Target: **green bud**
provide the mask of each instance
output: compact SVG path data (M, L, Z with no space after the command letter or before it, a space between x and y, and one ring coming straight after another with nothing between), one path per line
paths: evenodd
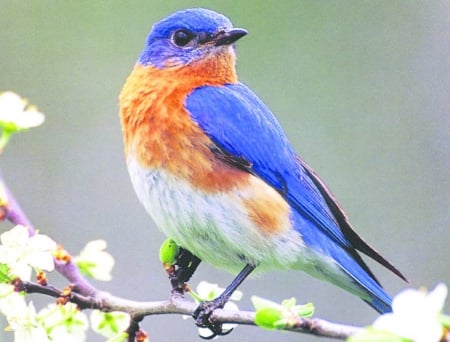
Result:
M282 329L283 327L284 326L280 326L280 322L282 319L282 312L279 310L274 308L268 307L257 310L255 317L255 324L263 328L270 330L278 329Z
M179 251L179 247L173 239L167 238L163 243L160 248L159 256L160 260L163 264L167 264L171 265L174 263Z

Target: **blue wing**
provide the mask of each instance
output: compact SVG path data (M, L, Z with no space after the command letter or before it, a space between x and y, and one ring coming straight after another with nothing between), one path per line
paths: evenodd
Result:
M234 84L221 87L204 87L196 89L187 99L186 106L192 117L220 149L233 156L246 160L251 164L250 171L279 191L294 207L298 207L302 214L321 227L337 242L346 247L350 246L348 241L338 227L334 218L320 193L300 163L277 120L261 100L243 84Z
M211 139L217 145L218 149L230 157L240 161L247 161L246 166L247 170L263 180L277 190L302 217L309 220L325 239L317 239L315 231L301 232L305 240L312 248L323 249L324 242L328 244L328 252L350 276L371 292L379 287L374 276L356 252L355 248L370 256L403 278L400 272L360 238L348 223L344 214L324 184L306 164L296 155L280 125L266 105L246 86L239 83L216 87L208 86L195 89L188 97L185 104L193 119ZM340 260L345 249L356 266L350 265L345 269L350 259Z

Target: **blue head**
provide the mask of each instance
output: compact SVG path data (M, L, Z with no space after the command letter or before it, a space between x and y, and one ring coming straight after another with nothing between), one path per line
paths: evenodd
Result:
M216 12L210 10L199 8L182 10L174 13L165 18L154 25L147 39L145 47L140 56L138 62L143 65L150 65L154 67L161 68L172 66L187 65L208 55L226 49L233 49L231 45L237 40L247 33L244 29L233 28L232 24L228 18Z

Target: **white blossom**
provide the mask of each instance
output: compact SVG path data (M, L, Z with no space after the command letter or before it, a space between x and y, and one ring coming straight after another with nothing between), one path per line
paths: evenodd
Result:
M197 290L197 294L203 301L206 300L212 300L216 298L221 295L224 291L225 289L218 286L218 284L215 284L204 281L201 281L198 285L196 289ZM238 301L242 299L242 292L238 290L235 290L231 296L230 299L232 301Z
M381 316L374 322L373 328L382 331L387 331L411 341L418 342L439 342L443 333L443 328L439 317L443 308L448 291L446 286L442 283L437 285L435 289L429 293L412 289L405 290L398 294L393 300L392 309L392 313L388 313Z
M98 310L93 310L90 316L90 320L92 329L96 332L107 338L112 339L116 337L121 335L128 327L130 323L130 314L123 312L102 312Z
M21 225L18 225L10 230L5 232L0 235L0 263L8 265L11 274L18 277L23 280L30 281L32 268L41 270L52 271L54 268L53 253L56 248L56 243L46 235L36 234L30 237L27 228Z
M49 336L52 341L77 342L81 342L86 340L86 335L89 325L87 317L85 313L80 311L76 305L69 302L64 305L50 304L39 312L38 316L41 321L48 332Z
M6 318L9 325L6 329L14 332L14 336L15 341L26 342L42 341L43 342L49 341L45 330L42 324L38 321L35 308L32 302L27 304L23 295L16 292L14 292L14 286L7 284L0 284L0 311Z
M37 111L35 107L29 106L27 100L20 97L20 96L13 92L8 91L0 94L0 125L13 130L18 130L30 128L38 126L44 122L45 118L41 112Z
M115 262L111 254L105 251L107 245L106 241L102 240L95 240L87 243L81 252L79 256L75 257L75 262L82 272L95 279L103 281L109 281L112 279L111 272Z

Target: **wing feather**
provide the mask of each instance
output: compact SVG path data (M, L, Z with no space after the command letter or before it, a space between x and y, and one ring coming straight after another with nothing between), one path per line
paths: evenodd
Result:
M330 239L349 252L364 270L375 279L372 273L354 249L354 247L383 265L403 279L407 280L396 268L365 242L351 227L343 211L327 188L308 165L297 156L280 125L271 112L259 98L245 85L238 83L218 87L208 86L195 89L186 100L186 107L192 118L212 140L214 144L212 148L217 157L238 168L258 176L275 189L304 217L310 220L317 228L322 230Z

